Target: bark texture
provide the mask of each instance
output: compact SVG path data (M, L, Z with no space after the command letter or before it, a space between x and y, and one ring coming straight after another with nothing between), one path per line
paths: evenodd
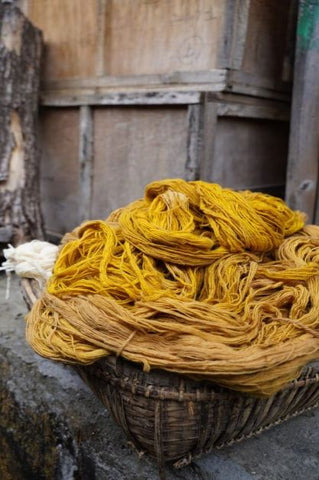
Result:
M28 21L17 7L9 2L0 2L0 232L2 236L1 241L16 243L32 238L43 238L43 228L40 207L39 182L39 158L37 132L37 124L39 85L39 78L42 44L42 33ZM7 232L9 238L5 238L5 232Z

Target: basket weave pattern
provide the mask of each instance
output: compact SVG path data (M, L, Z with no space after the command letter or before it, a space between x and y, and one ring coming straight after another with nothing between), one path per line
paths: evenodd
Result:
M130 442L140 454L146 452L157 459L162 479L163 465L167 462L174 462L175 468L182 468L195 458L209 452L214 448L219 448L258 434L267 429L303 412L319 405L319 361L304 368L299 378L274 395L268 398L256 398L207 382L200 382L169 372L153 370L149 373L143 372L141 367L120 357L108 356L88 366L75 366L77 371L111 413L116 422L121 426ZM41 293L35 282L23 279L22 284L22 292L29 309Z
M156 371L144 373L139 366L120 358L110 356L89 366L78 368L80 374L112 414L117 423L121 425L128 438L135 446L139 452L147 452L161 464L174 461L174 467L181 467L189 463L193 458L209 452L214 448L219 448L255 435L289 418L318 405L319 401L319 365L305 368L298 380L292 382L274 396L264 399L256 398L205 382L197 382L168 372Z

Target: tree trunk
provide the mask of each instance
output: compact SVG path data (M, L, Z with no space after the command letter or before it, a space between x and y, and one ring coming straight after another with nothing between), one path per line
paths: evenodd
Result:
M39 183L39 157L37 133L37 123L39 84L39 77L42 43L42 34L24 16L19 9L7 1L0 0L0 242L18 243L36 237L43 238L43 227L40 206Z

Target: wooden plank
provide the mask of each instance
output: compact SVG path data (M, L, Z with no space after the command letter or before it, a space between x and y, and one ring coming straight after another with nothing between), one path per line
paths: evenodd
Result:
M44 58L44 90L61 89L46 83L56 80L74 80L81 78L93 88L116 86L128 87L154 85L178 85L191 84L206 85L206 89L225 90L226 69L239 69L242 65L242 71L228 71L228 88L236 88L238 93L269 96L275 98L276 90L285 91L285 83L280 81L288 79L290 53L286 49L294 29L291 25L291 4L297 0L219 0L148 0L19 0L32 21L43 30L47 46ZM263 90L248 91L252 87ZM214 72L221 71L218 79Z
M255 189L271 189L276 186L280 190L285 181L285 167L287 158L288 136L289 123L279 115L274 115L279 121L274 121L272 112L270 121L265 114L268 108L271 113L276 102L271 102L264 100L243 97L239 100L236 95L212 94L207 93L204 104L204 117L202 159L200 169L200 178L205 180L219 183L226 186L238 189L248 188ZM265 119L257 117L261 112ZM286 112L287 106L283 106Z
M182 71L209 70L216 67L218 47L222 35L224 9L227 3L223 0L171 0L151 1L139 0L109 0L107 7L107 34L105 40L106 64L106 73L113 75L133 75Z
M220 41L219 46L217 60L217 64L219 68L224 68L228 69L230 64L231 53L232 47L234 28L234 18L237 0L225 0L225 6L222 25L222 41Z
M204 93L199 91L183 91L167 90L166 88L158 91L154 90L144 90L133 92L122 91L109 93L89 94L77 91L77 93L67 94L64 92L55 92L43 94L41 100L41 104L47 106L61 107L91 105L107 106L168 105L195 105L200 103ZM216 101L218 104L218 114L225 116L237 116L253 118L266 118L278 120L289 120L290 110L288 103L261 99L257 99L247 96L242 96L212 92L205 92L210 101Z
M242 65L243 60L246 47L248 25L249 13L250 6L251 0L236 0L236 3L233 21L233 32L231 46L231 50L230 67L234 69L240 69Z
M93 124L91 107L83 106L80 108L79 129L80 127L79 150L80 174L80 201L79 210L80 222L90 218L91 214L92 181L93 171Z
M188 123L187 146L187 159L185 169L185 177L187 181L199 179L200 171L201 152L203 139L203 125L204 109L202 104L198 104L196 105L190 105L188 108Z
M241 95L247 95L269 99L283 101L290 101L291 95L291 88L281 82L279 86L273 82L271 87L268 82L268 86L258 86L258 83L264 83L260 76L252 75L248 75L240 71L229 71L227 82L225 89L226 92L230 92Z
M241 103L224 103L218 102L217 107L217 111L219 116L262 119L278 120L283 121L289 121L290 115L290 110L288 105L279 103L277 106L268 106L258 105L257 101L255 105L245 105Z
M224 25L223 40L221 47L221 52L219 57L218 66L226 68L240 68L241 66L245 50L250 4L250 0L227 0L226 4Z
M41 104L47 106L63 107L87 105L113 106L138 105L186 105L199 103L201 96L201 92L193 91L167 91L153 91L127 92L123 91L110 93L89 94L80 92L76 92L69 94L57 92L41 94Z
M289 156L287 174L286 200L292 208L307 212L310 222L319 220L318 202L316 206L316 198L318 194L319 120L319 0L300 0L299 8L296 51L294 75L294 82L289 150Z
M215 92L220 92L227 91L247 95L285 101L290 101L290 94L286 84L282 82L275 85L274 81L270 79L262 79L258 75L245 73L240 71L227 71L223 69L206 72L176 72L175 74L159 75L144 75L132 77L109 77L74 79L68 79L44 82L42 86L42 100L47 104L56 95L62 96L64 95L68 98L74 94L81 95L87 95L93 97L94 101L98 101L98 94L105 95L115 93L135 93L175 91L180 92L196 92L200 91Z
M228 93L224 94L217 92L207 91L209 92L178 90L168 90L166 87L159 90L150 90L124 91L93 94L89 94L79 90L72 93L59 92L59 91L42 94L41 100L41 104L47 106L63 107L87 105L112 106L163 105L195 105L200 103L205 94L210 101L219 102L219 115L240 116L254 118L265 118L283 120L288 120L290 112L288 103L244 96L233 95Z
M264 81L267 79L272 82L274 88L280 87L282 76L283 65L286 54L286 44L287 32L289 25L289 9L291 0L250 0L250 4L245 46L244 53L242 60L242 71L247 74L251 75L250 80L255 81L255 85L260 86L260 81Z
M229 60L231 55L233 32L234 15L236 3L237 0L225 0L225 5L223 17L222 22L222 37L220 42L219 42L217 54L216 65L219 68L223 68L227 69L229 66Z
M251 95L238 95L231 92L213 92L207 91L207 100L208 102L212 101L225 103L245 105L256 106L262 106L266 108L272 108L280 106L284 109L289 108L290 102L288 101L283 101L279 102L273 99L255 97Z
M107 0L97 0L97 7L98 11L97 22L97 34L98 36L97 41L96 68L96 72L97 76L103 76L105 69L105 44L104 40L106 35L106 14Z
M217 103L213 102L209 102L206 95L203 106L203 137L200 164L200 178L203 180L211 181L212 177L212 172L214 171L216 131L217 127Z
M40 133L42 157L41 162L41 181L42 205L46 231L61 233L68 231L78 225L80 221L79 209L81 189L79 180L80 176L79 151L79 116L78 109L72 108L65 109L43 108L40 112Z
M79 78L67 78L60 80L48 80L43 82L43 91L51 91L73 89L106 89L126 87L134 88L135 87L142 89L170 87L178 91L178 85L187 87L190 84L198 84L211 85L210 90L215 91L222 90L225 85L226 79L226 69L214 69L209 71L200 71L192 72L184 71L165 73L166 74L123 76L102 76L97 78L93 77Z
M281 185L285 183L286 168L289 132L289 122L268 120L231 117L218 117L216 129L213 155L207 180L217 182L224 186L239 189L250 189L259 190Z
M261 87L256 85L260 79L254 75L253 77L238 71L239 77L236 79L233 73L229 72L226 79L226 73L213 81L209 81L209 78L199 77L197 82L196 76L186 77L169 81L160 78L154 79L137 77L128 79L123 78L117 83L112 84L112 77L108 86L105 78L101 79L85 79L84 83L76 80L61 82L50 82L44 85L42 89L42 101L47 103L55 96L70 98L71 97L81 95L86 95L98 102L99 96L110 95L114 93L135 94L143 94L151 92L178 92L182 93L199 92L231 92L246 95L290 102L290 95L288 89L284 86L279 90L274 90L274 84L271 82L266 82L260 81L261 84L265 83L267 84Z
M271 76L261 75L257 73L249 72L241 70L230 70L227 75L227 84L226 88L233 92L239 93L254 94L252 88L256 91L255 95L258 96L257 93L264 91L267 96L277 98L275 93L281 94L290 92L292 86L281 80L282 72L282 68L277 76ZM286 99L289 99L286 93ZM250 88L252 92L248 92Z
M98 24L96 2L95 0L29 0L28 9L28 15L31 21L43 31L46 48L46 52L43 63L43 79L55 79L72 77L95 76L97 72L96 70L98 46Z
M282 68L281 77L282 81L292 83L294 62L296 33L298 12L298 0L291 0L289 6L287 24L285 45L285 49Z
M143 195L145 185L153 180L170 177L184 177L185 173L186 150L187 144L187 111L185 107L146 108L120 107L116 108L95 108L94 113L94 172L92 206L92 217L104 218L113 210L122 206Z

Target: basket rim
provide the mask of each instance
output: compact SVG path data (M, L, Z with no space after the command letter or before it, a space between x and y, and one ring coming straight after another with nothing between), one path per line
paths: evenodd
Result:
M287 384L275 394L269 397L262 397L254 396L248 393L230 389L213 382L205 380L201 382L182 375L160 370L160 372L176 377L179 381L179 386L160 386L155 383L146 384L136 375L129 375L123 371L122 364L129 364L130 368L140 374L149 376L149 380L155 380L156 370L149 372L151 373L142 372L139 365L122 358L118 358L114 355L109 355L90 365L83 366L77 365L77 368L84 371L87 369L97 378L101 380L105 380L121 390L128 391L134 395L139 395L152 399L199 402L206 401L212 401L229 397L245 397L248 399L267 399L281 394L286 391L303 388L303 387L319 383L319 365L318 370L311 365L304 367L300 376Z
M90 368L91 372L98 378L106 380L116 387L129 392L135 395L141 395L147 398L166 400L173 400L181 402L186 401L196 402L211 401L227 397L241 397L245 396L248 399L260 399L269 397L254 396L247 392L243 392L224 387L212 381L208 380L197 381L181 374L159 369L154 369L150 373L142 372L140 365L118 356L111 354L100 359L89 365L74 364L75 368L84 373L86 368ZM270 397L277 396L288 390L298 389L313 384L319 383L319 361L315 361L305 366L302 370L300 376L296 379L288 383L276 393ZM21 288L23 296L28 308L31 308L40 295L41 290L36 280L25 278L21 278ZM151 382L147 385L136 374L153 376L154 381L156 376L156 371L175 378L176 385L172 386L158 386L155 382ZM128 374L122 369L123 364L129 365L134 374ZM188 389L184 388L187 384Z

